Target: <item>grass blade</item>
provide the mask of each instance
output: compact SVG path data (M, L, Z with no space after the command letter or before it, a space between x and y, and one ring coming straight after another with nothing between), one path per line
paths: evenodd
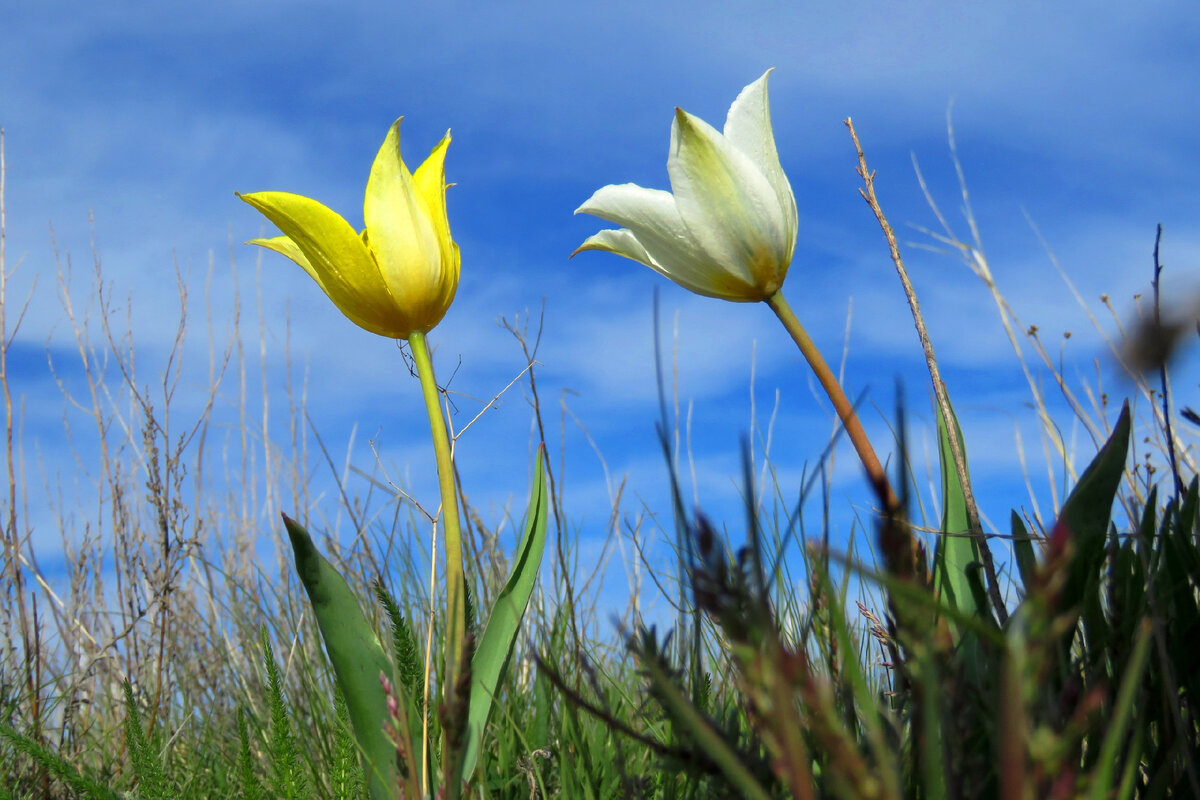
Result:
M1117 760L1122 747L1127 741L1127 729L1134 714L1134 708L1148 657L1153 624L1148 620L1143 620L1139 630L1133 654L1125 666L1125 673L1120 686L1113 715L1101 747L1097 772L1094 776L1088 800L1104 800L1112 795L1112 781L1118 766ZM1137 761L1138 750L1131 750L1127 758Z
M498 596L472 660L470 703L468 719L468 733L463 772L464 779L469 780L475 768L481 747L484 730L494 697L504 677L529 599L534 589L544 550L548 518L548 502L543 461L544 448L539 448L536 460L534 480L526 513L523 537L507 583Z

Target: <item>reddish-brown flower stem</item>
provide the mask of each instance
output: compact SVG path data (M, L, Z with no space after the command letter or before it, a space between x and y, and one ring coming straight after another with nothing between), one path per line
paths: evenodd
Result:
M899 513L900 508L899 499L893 490L882 465L854 409L833 372L787 302L781 290L765 299L766 303L776 314L799 348L832 404L880 500L889 514Z

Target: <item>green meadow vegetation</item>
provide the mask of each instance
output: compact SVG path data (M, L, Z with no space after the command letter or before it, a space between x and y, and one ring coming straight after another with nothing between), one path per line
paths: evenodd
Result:
M895 458L873 470L848 405L829 447L812 452L732 451L728 460L748 499L744 518L713 521L685 510L679 472L685 435L664 398L659 442L675 507L657 510L674 528L625 527L617 492L604 549L623 553L672 610L669 625L644 625L637 595L620 614L605 605L603 577L580 559L575 523L555 479L552 424L543 419L535 359L541 331L511 323L539 446L530 466L528 507L493 523L469 501L470 486L450 490L461 521L462 610L446 582L427 573L435 518L375 470L349 480L305 414L308 388L296 377L283 397L252 394L262 325L240 314L230 345L209 354L211 382L202 398L180 383L187 317L204 310L180 281L180 325L165 372L149 377L135 369L137 340L96 259L93 296L75 297L59 261L63 325L74 334L77 379L59 385L92 430L64 430L79 471L57 496L64 574L56 578L35 559L26 498L36 490L17 423L22 389L9 367L24 300L6 294L13 268L0 248L0 378L6 411L0 673L0 798L553 798L1090 798L1200 797L1200 484L1195 462L1195 414L1172 407L1167 357L1195 331L1194 322L1160 318L1157 242L1144 321L1108 339L1112 359L1128 373L1128 400L1069 379L1035 328L1024 328L993 277L967 205L971 235L962 240L930 198L943 229L925 232L930 243L958 255L991 294L1025 374L1045 445L1071 480L1050 509L1013 512L1002 530L984 530L970 477L971 441L962 436L895 239L855 134L863 196L913 310L937 418L939 507L923 513L904 409L894 412ZM844 548L819 535L828 521L797 518L804 492L776 481L776 461L825 463L840 436L852 439L874 493L875 514ZM637 555L653 536L670 540L677 563L657 569ZM775 284L762 295L804 352ZM334 477L337 496L312 497L314 469ZM1073 455L1061 432L1074 425L1092 445ZM349 521L354 538L327 536L336 515ZM1071 417L1056 419L1046 393L1062 395ZM630 246L604 239L591 250Z

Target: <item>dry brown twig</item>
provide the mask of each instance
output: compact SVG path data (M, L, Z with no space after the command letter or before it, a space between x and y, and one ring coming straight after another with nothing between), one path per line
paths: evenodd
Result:
M857 172L865 185L858 190L874 214L887 241L891 257L902 285L913 316L915 326L924 352L939 410L945 422L950 449L964 496L971 533L976 538L984 564L990 598L1002 625L1007 619L1007 612L1000 589L994 561L980 522L978 509L968 475L962 446L944 382L941 377L931 342L919 306L917 297L906 270L893 229L888 222L876 195L874 184L874 172L868 169L864 153L851 119L847 118L844 122L853 140L858 160Z

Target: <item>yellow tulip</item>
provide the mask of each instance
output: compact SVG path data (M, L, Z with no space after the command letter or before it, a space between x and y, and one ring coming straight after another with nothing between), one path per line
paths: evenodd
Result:
M451 237L446 208L444 159L450 140L449 131L415 172L411 174L400 155L400 118L391 127L373 163L367 183L364 205L365 230L359 234L343 217L317 201L301 195L270 191L238 196L257 209L281 230L284 236L255 239L248 242L279 252L301 266L349 319L370 332L391 338L407 339L414 333L426 333L440 322L454 298L460 274L460 250Z
M739 94L729 111L723 132L677 108L667 166L673 193L629 184L603 186L575 212L591 214L625 227L602 231L588 238L575 252L600 249L638 261L693 292L732 301L749 302L766 300L780 290L792 258L798 225L797 208L790 184L781 166L772 131L767 94L768 71Z

